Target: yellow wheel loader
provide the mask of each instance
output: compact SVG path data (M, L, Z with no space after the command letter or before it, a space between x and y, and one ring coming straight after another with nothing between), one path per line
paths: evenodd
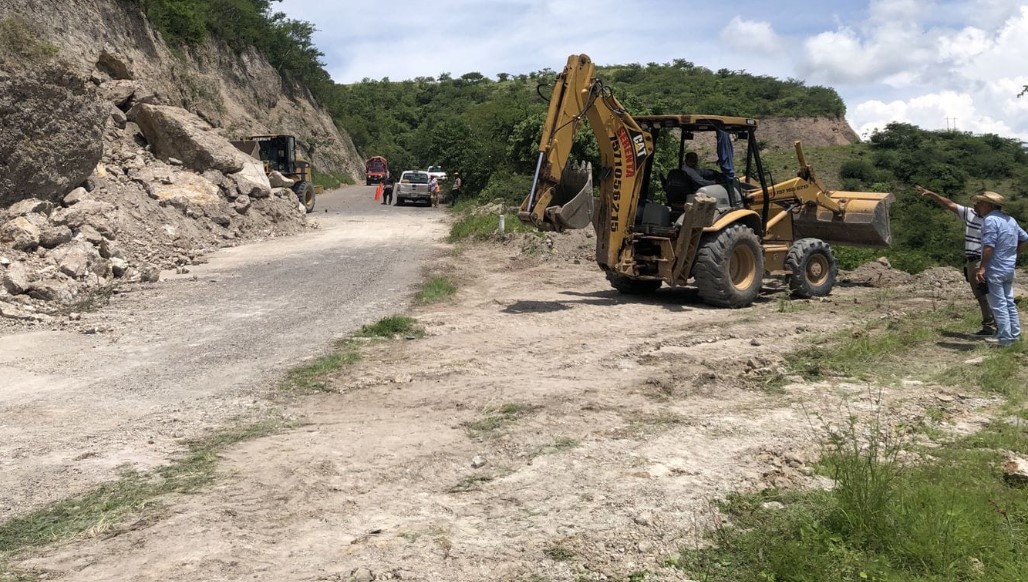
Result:
M261 135L248 137L244 140L230 142L237 148L262 162L266 175L275 170L294 183L290 188L308 213L313 212L316 200L316 189L312 182L311 164L297 156L296 138L290 135Z
M720 307L747 307L757 298L765 275L785 275L795 297L827 296L835 282L838 267L829 243L882 247L891 244L888 209L892 194L827 191L804 159L800 143L795 143L800 168L795 178L775 184L762 165L756 138L757 121L749 118L705 115L660 115L632 117L619 103L610 89L594 76L595 67L587 55L572 55L555 82L541 139L532 188L519 210L519 220L542 230L557 231L593 226L597 232L596 260L614 288L623 293L649 293L663 286L694 285L705 302ZM600 149L599 197L594 196L592 164L569 161L574 138L584 119L588 121ZM719 171L701 172L686 165L686 142L705 137L717 152ZM662 131L678 138L678 167L661 176L654 176L653 152ZM744 173L736 175L736 143L746 149L738 157Z

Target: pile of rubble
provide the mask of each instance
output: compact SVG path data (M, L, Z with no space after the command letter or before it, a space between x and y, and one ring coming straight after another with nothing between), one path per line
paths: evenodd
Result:
M260 162L242 153L204 121L181 108L159 105L143 85L135 81L92 82L70 93L57 84L30 80L17 90L0 91L0 110L16 112L9 117L14 126L0 142L0 153L6 154L5 181L0 188L0 317L42 322L124 282L157 281L162 270L179 268L202 261L205 254L238 241L298 232L306 227L306 214L293 192L285 187L273 188ZM47 122L47 113L60 116L60 123ZM80 105L76 111L68 110L72 96Z

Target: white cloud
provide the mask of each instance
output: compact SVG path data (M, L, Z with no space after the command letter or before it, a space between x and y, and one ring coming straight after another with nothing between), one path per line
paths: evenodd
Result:
M939 57L944 60L950 61L956 64L964 64L970 62L989 49L992 43L987 32L978 28L968 27L952 35L942 35L939 41Z
M758 53L777 53L783 50L782 41L775 32L770 22L745 20L736 15L722 31L720 35L721 39L734 47L743 51Z
M976 133L993 133L1005 136L1010 136L1016 133L1005 121L994 118L991 114L981 111L971 95L952 91L944 91L922 95L906 100L897 100L889 102L870 100L859 104L851 114L851 121L855 129L862 138L866 138L876 129L883 129L889 122L902 122L909 123L925 128L943 128Z
M848 117L860 135L891 120L913 123L927 129L945 129L954 125L962 131L993 133L1028 140L1028 104L1016 98L1028 74L1021 65L1028 56L1028 5L1009 10L1009 3L995 2L994 12L998 14L1006 7L1008 18L988 29L971 26L952 28L941 26L927 28L912 17L915 6L906 0L884 0L871 3L868 21L813 36L805 42L806 59L801 68L814 78L825 79L846 96L848 87L861 87L866 99L850 104ZM893 98L875 97L869 87L878 87L880 95Z

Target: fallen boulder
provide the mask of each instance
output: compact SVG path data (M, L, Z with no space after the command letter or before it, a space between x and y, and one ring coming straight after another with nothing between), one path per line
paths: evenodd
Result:
M0 78L0 110L3 114L3 130L0 134L0 208L30 198L55 201L88 178L102 157L104 126L109 116L108 105L97 98L91 84L65 71L50 69L27 74Z
M196 115L177 107L148 104L143 103L133 107L129 112L129 119L138 125L154 154L166 161L172 157L180 161L187 167L199 172L203 172L213 168L225 174L233 174L241 171L248 157L233 146L228 140L212 131L211 126Z

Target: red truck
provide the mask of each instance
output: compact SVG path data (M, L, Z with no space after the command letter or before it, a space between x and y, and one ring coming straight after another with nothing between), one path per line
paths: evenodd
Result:
M370 185L374 183L382 183L389 175L388 164L386 158L379 156L370 157L366 162L366 184Z

